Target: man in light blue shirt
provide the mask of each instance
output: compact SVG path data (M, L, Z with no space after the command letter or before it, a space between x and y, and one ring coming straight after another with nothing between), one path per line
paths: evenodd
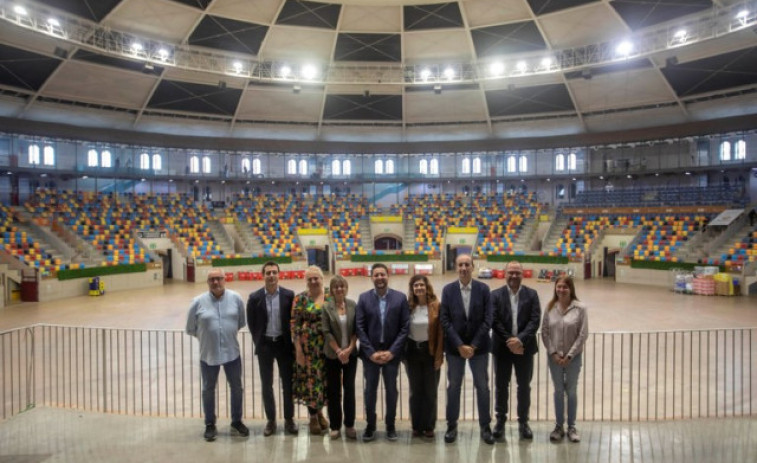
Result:
M243 407L242 371L239 345L237 339L237 333L245 324L245 308L243 300L237 292L225 289L224 271L214 268L208 274L207 280L209 291L196 297L191 304L187 318L186 333L197 338L200 343L200 361L202 381L202 396L206 427L204 438L208 441L215 440L217 433L215 407L215 392L220 368L223 366L231 394L231 428L242 436L249 436L249 429L242 423Z

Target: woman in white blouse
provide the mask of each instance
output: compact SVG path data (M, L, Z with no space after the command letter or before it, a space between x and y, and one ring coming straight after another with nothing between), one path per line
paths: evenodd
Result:
M344 421L346 436L351 439L356 439L355 420L355 382L357 363L357 357L355 323L355 301L347 298L348 283L341 275L335 275L330 282L330 296L325 302L322 313L322 327L324 338L324 353L326 357L327 395L327 407L330 423L330 438L335 439L340 438L340 429Z
M548 363L554 387L554 401L556 417L556 426L550 435L550 441L560 442L566 434L564 429L565 419L565 399L567 395L567 437L572 442L580 442L580 437L576 429L577 397L577 385L582 363L582 354L588 333L588 318L586 306L577 299L574 282L571 276L563 275L556 279L553 299L548 303L543 318L541 331L548 358Z
M443 360L443 345L442 328L439 316L439 302L427 277L423 275L414 275L409 282L410 329L403 358L409 382L409 400L413 437L433 438L435 425L437 418L437 393L440 376L440 370Z

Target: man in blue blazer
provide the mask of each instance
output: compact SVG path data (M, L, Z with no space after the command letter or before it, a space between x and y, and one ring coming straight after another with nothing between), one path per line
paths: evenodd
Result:
M248 327L251 333L258 362L264 408L267 420L263 436L269 436L276 432L276 413L273 388L273 361L277 363L283 391L283 403L285 423L285 431L290 434L298 434L298 428L294 420L294 408L292 392L292 382L294 358L294 348L291 338L290 323L294 292L279 286L279 267L276 262L270 261L263 264L264 287L250 294L246 307Z
M375 438L376 424L376 405L379 376L382 375L386 392L386 438L392 442L398 439L395 427L396 409L398 397L397 380L401 355L409 332L410 318L409 306L406 296L401 292L388 288L388 270L385 264L377 263L371 267L371 278L375 288L361 294L356 305L356 329L360 343L360 354L363 361L363 370L365 383L364 396L367 424L362 441L370 441Z
M538 293L534 290L522 285L522 265L513 260L506 265L506 285L492 292L493 310L493 348L495 379L495 409L497 420L494 430L494 436L498 439L504 437L504 425L507 420L510 381L513 368L515 369L517 384L517 409L520 435L522 439L533 439L533 434L528 422L530 405L530 384L533 375L534 357L538 350L536 333L540 325L541 311Z
M471 255L463 254L457 257L456 264L459 280L446 285L443 289L440 310L440 317L445 337L445 349L448 366L448 380L446 416L448 427L445 436L445 442L450 443L455 442L457 435L457 425L460 409L460 396L466 361L469 363L477 396L477 401L481 439L490 445L495 443L490 427L490 392L488 384L488 365L491 340L489 332L492 324L492 311L489 287L483 283L472 278L473 262Z

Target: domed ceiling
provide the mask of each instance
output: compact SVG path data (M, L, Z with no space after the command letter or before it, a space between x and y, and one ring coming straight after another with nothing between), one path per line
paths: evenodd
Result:
M142 131L267 138L404 141L535 136L620 130L757 113L757 2L718 0L465 0L444 3L403 0L347 0L340 2L277 0L44 0L0 2L0 116Z

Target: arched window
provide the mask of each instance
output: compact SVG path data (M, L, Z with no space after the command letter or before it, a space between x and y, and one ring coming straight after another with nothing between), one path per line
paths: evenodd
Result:
M567 158L567 169L571 171L575 171L576 169L576 165L577 157L575 153L570 153Z
M255 175L261 175L262 173L262 164L260 159L259 158L255 158L252 162L252 173Z
M469 174L471 173L471 169L470 158L465 156L462 160L461 171L462 174Z
M28 147L28 163L32 165L40 165L40 150L38 145L33 144Z
M308 171L308 164L306 160L303 159L299 161L298 170L299 175L306 176Z
M730 161L731 159L731 144L729 141L725 141L721 143L719 156L721 161Z
M241 168L242 172L246 174L246 173L250 172L251 167L249 158L243 158L241 162Z
M152 157L152 167L154 171L158 171L162 169L162 156L159 154L153 154Z
M473 174L481 174L482 170L482 165L481 158L476 156L473 160L472 166Z
M331 162L332 175L337 176L341 175L341 163L339 160L335 159Z
M734 148L734 159L737 160L742 160L746 159L746 144L745 140L739 140L735 143Z
M49 166L53 166L55 163L55 152L53 147L49 145L44 147L43 152L43 161L44 165Z
M522 154L519 158L519 172L524 173L528 171L528 160L527 156L523 155Z
M382 160L376 160L374 163L374 173L377 174L383 174L384 172L384 164Z
M292 159L290 159L287 163L287 174L294 175L297 173L297 164L296 160Z
M558 153L555 158L555 171L564 171L565 169L565 157L562 153Z
M431 158L429 171L431 175L439 175L439 163L437 159L432 159Z
M90 167L95 167L99 165L99 159L98 152L93 149L89 149L87 155L87 166Z
M429 174L428 173L428 161L425 159L421 159L419 162L419 173L423 175Z
M202 159L202 172L206 174L211 173L211 160L209 156L204 156Z
M385 166L385 170L386 174L393 174L395 173L394 160L390 159L386 161Z
M112 156L110 151L109 150L105 150L101 152L101 166L105 168L109 168L112 167Z
M146 153L142 153L140 156L140 169L145 170L149 169L150 167L150 156Z
M189 168L190 166L190 172L194 174L199 173L200 168L199 157L195 155L190 158L190 163Z
M350 176L351 174L351 161L349 160L344 160L342 163L342 174L346 176Z
M510 155L507 159L507 172L510 173L515 173L516 171L516 158L514 155Z

